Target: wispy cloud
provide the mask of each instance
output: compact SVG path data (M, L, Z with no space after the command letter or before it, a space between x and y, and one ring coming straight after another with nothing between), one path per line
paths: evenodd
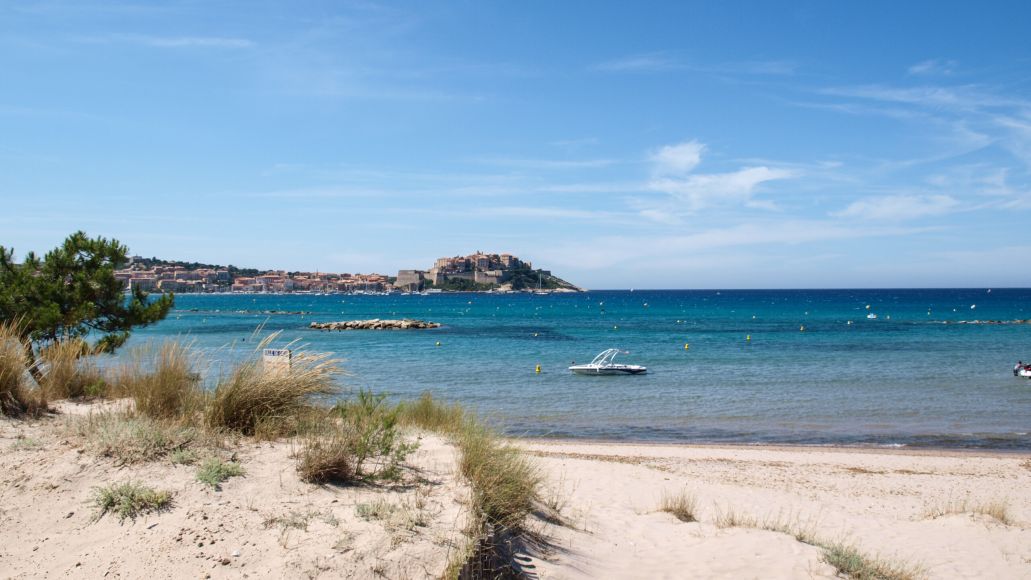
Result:
M703 64L675 54L662 51L629 55L596 63L588 67L590 70L614 73L646 73L670 71L687 71L716 74L771 76L794 75L798 67L796 63L784 60L751 60L722 62Z
M754 196L762 183L798 176L797 170L764 166L744 167L733 172L701 174L693 172L701 162L706 146L694 140L677 144L661 147L650 156L652 164L652 177L648 184L650 190L667 194L676 202L664 208L647 208L642 211L643 216L653 218L663 215L666 222L674 220L670 214L692 213L710 206L731 205L743 205L748 207L770 209L774 207L768 200L755 200Z
M941 215L957 210L960 204L956 199L948 195L900 195L892 196L873 197L855 201L843 210L831 214L837 217L846 218L859 218L869 220L894 221L901 221Z
M958 64L955 60L941 59L930 59L919 62L913 65L908 68L908 74L915 76L947 76L953 74Z
M611 159L542 159L507 157L479 157L471 160L477 163L488 165L503 166L523 169L546 170L569 170L599 168L614 165L618 161Z
M631 55L590 65L592 70L608 72L652 72L676 69L685 67L674 59L661 53Z
M210 48L233 49L244 49L256 46L255 42L245 38L214 36L160 36L137 34L112 34L103 36L80 37L75 40L80 42L94 44L132 44L149 47L174 49L179 48Z

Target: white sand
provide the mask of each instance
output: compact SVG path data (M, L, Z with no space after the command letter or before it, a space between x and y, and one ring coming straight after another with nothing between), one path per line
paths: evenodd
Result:
M176 466L167 461L123 467L83 451L61 434L60 423L68 417L29 422L0 420L0 578L290 578L339 577L437 578L446 566L449 551L462 542L460 531L465 522L468 490L456 477L454 449L439 438L425 435L409 462L425 482L405 488L363 487L319 487L299 481L289 443L266 444L244 443L236 450L247 475L227 480L218 492L196 481L196 466ZM172 508L121 523L111 513L93 522L92 487L131 480L175 492ZM356 505L380 499L421 511L428 523L408 531L402 521L366 520L356 514ZM292 518L302 528L268 521L273 518ZM65 411L76 412L76 408L64 405Z
M541 524L555 548L532 559L539 578L833 578L836 571L822 560L822 551L787 534L746 527L719 527L713 523L721 513L807 530L823 542L845 541L856 545L865 553L914 565L930 578L1031 578L1031 460L1028 455L935 452L877 451L824 448L735 447L522 441L522 446L537 455L551 487L567 502L562 511L568 525ZM686 489L697 498L696 523L685 523L657 510L663 491L674 492ZM1011 523L1007 525L981 514L961 513L932 517L931 512L966 502L967 507L1005 501Z

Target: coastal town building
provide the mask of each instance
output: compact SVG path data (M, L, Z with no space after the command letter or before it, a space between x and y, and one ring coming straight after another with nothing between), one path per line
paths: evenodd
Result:
M142 258L134 257L127 269L117 271L114 276L123 282L126 290L139 289L150 292L198 293L223 292L246 293L279 293L294 292L317 293L361 293L390 291L394 288L388 277L381 274L360 274L340 273L268 271L249 276L235 276L226 268L189 268L178 266L154 265L150 267L142 266Z

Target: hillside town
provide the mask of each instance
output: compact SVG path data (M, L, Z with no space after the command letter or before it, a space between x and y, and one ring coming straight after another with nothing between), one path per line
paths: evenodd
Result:
M548 270L533 270L532 263L507 253L495 254L477 252L471 255L438 258L429 270L400 270L396 278L376 273L362 274L315 272L262 271L179 262L167 262L155 259L132 258L128 268L115 272L116 278L123 281L128 292L138 288L147 292L176 293L328 293L373 294L394 292L479 291L512 291L527 290L550 291L577 291L576 287L555 277Z
M208 267L191 268L180 265L141 264L139 258L134 258L127 269L116 271L115 277L124 281L126 290L138 288L147 292L202 293L228 292L239 293L371 293L387 292L393 289L390 278L381 274L354 274L346 273L266 271L255 275L238 275L226 268Z

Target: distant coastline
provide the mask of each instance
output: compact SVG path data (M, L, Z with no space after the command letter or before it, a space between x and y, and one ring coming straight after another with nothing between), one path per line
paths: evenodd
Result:
M430 270L399 270L397 277L381 274L308 272L243 268L133 256L127 268L115 272L115 277L124 283L126 292L138 290L146 292L196 294L344 294L351 295L420 294L462 292L503 293L516 292L553 293L580 292L584 290L556 276L549 270L533 269L532 264L510 254L486 254L479 252L470 255L438 259Z

